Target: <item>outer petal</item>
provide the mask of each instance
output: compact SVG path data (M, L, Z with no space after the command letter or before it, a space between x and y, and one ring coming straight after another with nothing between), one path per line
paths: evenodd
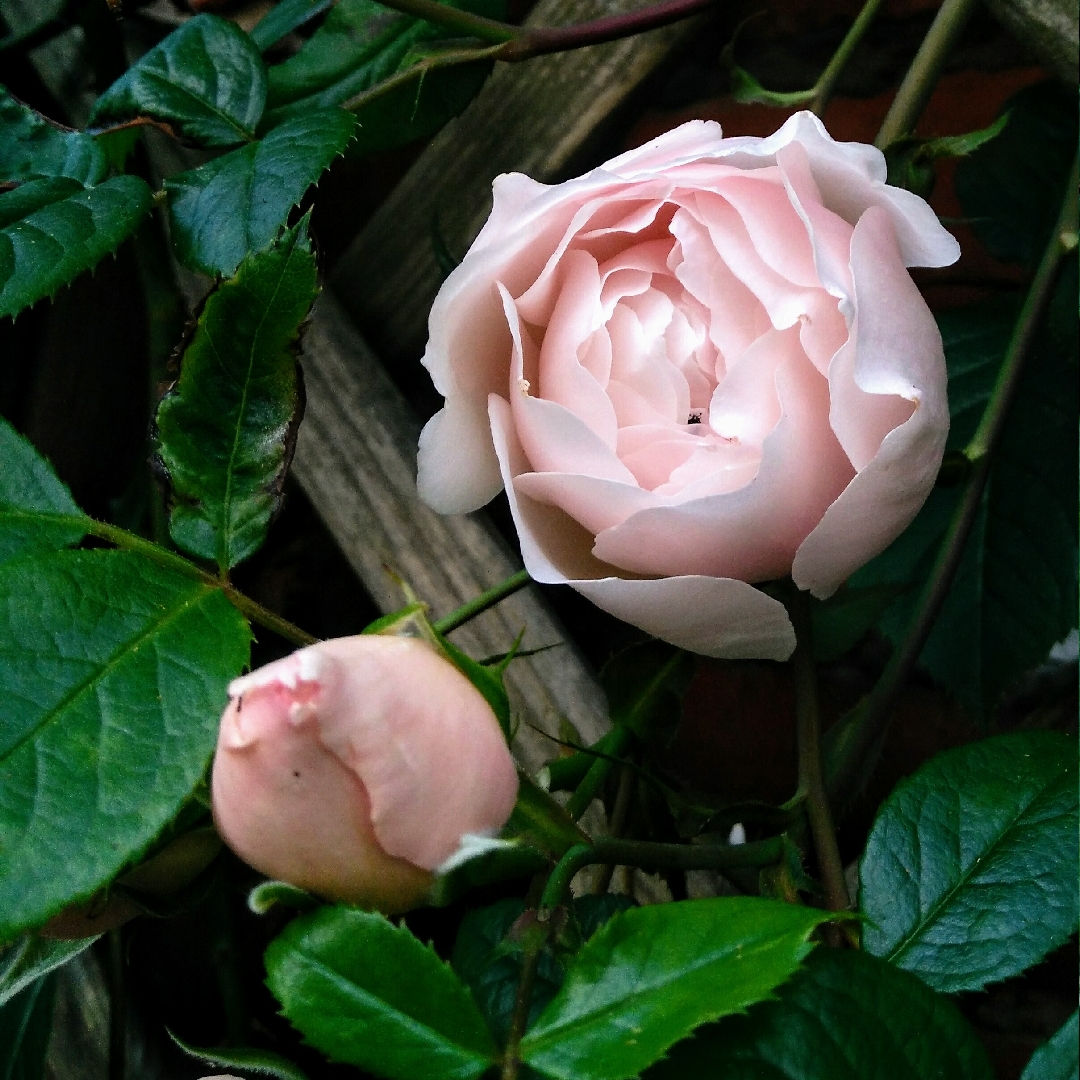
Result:
M869 432L859 433L858 425L876 422L867 405L873 402L871 395L895 395L916 403L910 418L886 434L873 458L862 468L798 549L791 572L796 583L820 597L828 596L855 570L882 551L910 523L931 491L941 462L949 427L946 387L947 377L939 332L926 304L904 269L891 222L881 210L871 208L859 222L852 240L852 269L857 303L854 375L863 408L852 397L851 414L834 419L835 429L848 428L844 443L866 442ZM887 410L891 398L881 398Z
M745 582L727 578L700 576L680 576L649 580L631 580L613 577L590 581L569 581L571 586L603 610L667 642L707 656L735 659L754 658L788 660L795 647L795 634L783 605Z
M499 724L482 696L462 674L424 643L414 639L360 635L320 643L325 665L338 664L337 684L330 683L319 706L321 741L358 775L370 798L372 826L380 845L389 854L431 871L437 868L458 849L463 835L490 832L503 826L513 808L519 782Z
M628 179L651 174L715 154L719 146L724 142L720 125L714 121L692 120L662 134L649 142L608 161L603 167L609 173Z

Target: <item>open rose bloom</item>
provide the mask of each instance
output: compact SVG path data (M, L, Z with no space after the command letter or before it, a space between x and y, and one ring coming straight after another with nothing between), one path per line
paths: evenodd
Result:
M569 584L606 611L674 644L713 656L787 658L795 642L784 606L752 585L790 574L798 586L824 598L907 527L933 486L949 428L941 336L906 267L948 265L959 248L922 198L885 184L885 158L869 145L834 142L814 115L799 112L770 138L723 138L717 123L692 121L578 179L548 187L517 173L496 179L492 216L433 304L425 363L446 403L421 434L418 485L425 500L443 513L474 510L506 488L528 570L537 581Z

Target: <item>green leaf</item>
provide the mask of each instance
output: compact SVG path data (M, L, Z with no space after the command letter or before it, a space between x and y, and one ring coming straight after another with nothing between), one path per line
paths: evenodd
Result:
M339 906L296 918L266 950L267 985L281 1003L283 1013L311 1044L334 1060L371 1070L390 1080L468 1080L484 1073L492 1065L497 1050L472 996L447 965L403 927L396 927L380 915Z
M203 14L189 20L143 56L98 98L91 113L91 123L102 127L143 115L168 124L181 136L205 146L227 146L250 140L264 110L268 79L258 48L247 34L231 22L215 15Z
M934 162L941 158L964 157L998 136L1007 124L1010 115L1006 112L1002 114L988 127L960 135L935 138L909 137L896 141L885 148L889 184L905 188L927 199L934 188L936 177Z
M522 969L522 950L506 941L515 923L525 912L524 900L510 898L468 913L461 923L451 959L454 970L471 991L487 1022L501 1044L506 1043ZM558 991L565 972L548 948L540 955L529 1011L529 1022L534 1021Z
M0 942L44 921L72 902L87 899L147 849L199 782L212 751L227 684L247 663L250 634L246 623L218 589L128 552L96 550L58 552L5 563L0 569L0 752Z
M973 229L993 255L1004 260L1021 262L1033 267L1041 256L1060 209L1060 202L1077 143L1075 95L1054 83L1048 82L1023 89L1002 107L1009 120L1000 135L962 160L956 169L955 188L965 214L972 222Z
M306 1074L287 1058L268 1050L243 1048L209 1049L200 1049L187 1044L170 1031L169 1035L174 1043L187 1054L210 1066L226 1069L237 1069L278 1080L308 1080Z
M644 1074L643 1080L817 1080L993 1080L993 1071L981 1044L953 1004L906 973L861 952L819 949L808 959L804 969L779 991L778 1000L755 1004L745 1016L734 1016L699 1030L694 1037L676 1046L669 1058Z
M20 182L37 176L66 176L86 184L95 184L105 177L107 169L106 155L91 136L59 127L13 97L4 87L0 85L0 180Z
M1076 361L1045 328L1037 338L993 463L986 493L961 563L941 613L921 655L920 665L951 690L975 716L995 706L1002 693L1029 669L1045 660L1051 647L1077 625L1077 519L1075 510L1077 479L1076 410L1078 383ZM949 369L949 395L952 417L948 449L961 449L973 434L993 386L1019 308L1010 298L938 315ZM882 629L895 643L901 640L961 492L959 488L936 488L915 521L887 550L851 578L854 587L888 584L907 588L882 620Z
M135 176L119 176L86 190L69 181L54 179L33 180L0 195L0 287L0 317L15 314L67 284L84 271L92 268L106 254L113 251L130 235L152 206L152 195L146 183Z
M57 969L91 946L97 938L93 937L70 940L44 938L34 933L26 933L6 945L0 946L0 1006L4 1005L23 990L48 973Z
M781 107L791 107L807 104L814 100L816 92L812 89L803 91L785 92L769 91L745 69L736 65L729 69L731 94L735 101L741 104L761 103Z
M264 53L288 34L333 6L334 0L279 0L260 20L250 31L250 35L259 50Z
M932 987L947 992L974 990L1022 972L1075 933L1078 918L1077 741L1062 733L1032 732L1005 735L942 753L901 784L884 803L872 829L861 864L861 906L869 921L864 930L864 949L918 975Z
M812 601L811 608L814 657L820 663L832 663L852 649L879 620L884 613L904 590L903 585L881 584L862 588L842 587L825 601Z
M176 544L228 570L258 549L280 500L302 407L302 388L295 355L301 325L317 294L316 267L308 239L306 217L267 249L246 259L235 276L210 293L182 359L179 377L163 398L156 415L156 454L170 485L170 532Z
M55 980L47 976L34 982L0 1008L0 1080L41 1080L45 1072L45 1062L51 1030L55 992Z
M601 671L601 683L607 696L610 716L613 724L627 728L647 744L653 741L666 742L680 722L682 698L695 672L695 660L692 654L656 640L634 645L614 656Z
M48 462L4 420L0 417L0 563L25 554L62 548L79 542L86 533L85 518L66 486L59 479Z
M1077 1044L1080 1031L1078 1024L1078 1013L1074 1012L1070 1018L1048 1042L1037 1049L1024 1071L1020 1080L1077 1080L1080 1075L1080 1049Z
M285 223L291 210L352 139L356 120L342 109L317 109L273 129L266 137L166 181L173 244L177 257L190 267L213 276L231 276L247 253L264 249Z
M392 148L433 133L466 106L479 89L492 66L488 61L442 68L430 50L459 49L461 44L444 45L453 38L452 32L429 23L392 12L372 0L341 0L297 55L270 70L267 127L319 107L339 105L362 94L370 94L356 109L359 125L358 138L351 148L354 155ZM469 0L451 5L496 19L503 17L505 5L501 0Z
M564 1080L620 1080L637 1074L698 1025L741 1010L767 996L794 973L811 948L807 939L816 926L831 917L820 910L754 898L726 898L687 901L628 910L612 918L581 950L568 968L564 986L521 1041L521 1059L547 1076Z

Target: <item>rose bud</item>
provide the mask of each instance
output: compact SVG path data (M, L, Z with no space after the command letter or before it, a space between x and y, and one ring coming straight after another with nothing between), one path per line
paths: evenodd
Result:
M454 666L418 639L369 635L322 641L234 681L229 688L231 702L223 715L212 777L213 813L221 837L240 857L261 872L328 898L394 913L420 904L433 881L433 872L459 850L463 837L496 831L507 821L516 800L518 777L500 726L484 698Z
M425 365L446 401L420 438L418 486L425 501L446 514L475 510L505 487L528 571L539 582L569 584L603 609L667 641L710 656L787 658L795 644L785 607L753 585L790 574L798 587L824 598L907 527L934 486L949 426L943 349L936 323L906 269L955 262L959 247L922 198L886 184L885 156L872 146L834 142L814 115L803 111L768 138L723 138L717 123L691 121L577 179L549 187L516 173L496 178L492 215L459 266L448 276L431 310Z

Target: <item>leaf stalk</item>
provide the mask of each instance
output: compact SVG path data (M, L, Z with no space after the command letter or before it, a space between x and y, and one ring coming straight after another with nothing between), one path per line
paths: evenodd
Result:
M527 570L522 569L498 584L487 590L432 625L439 634L446 635L498 603L502 600L528 585L532 580Z

